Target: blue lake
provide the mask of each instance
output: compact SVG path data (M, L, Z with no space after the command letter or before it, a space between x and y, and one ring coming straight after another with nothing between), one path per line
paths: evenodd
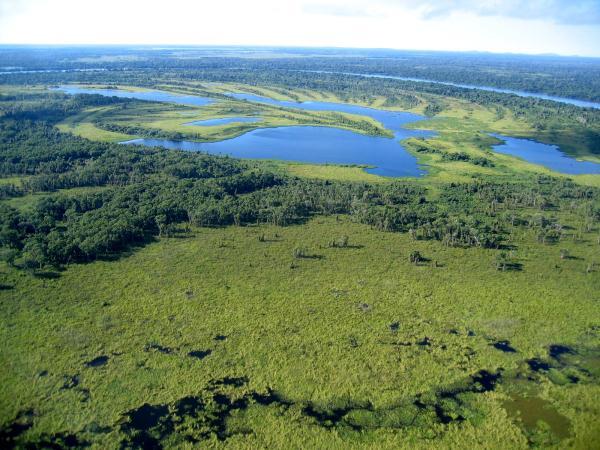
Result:
M532 140L509 137L496 134L490 134L504 142L498 145L493 146L494 151L505 154L519 157L529 162L541 165L555 171L567 174L600 174L600 164L587 161L579 161L563 153L558 146L540 143Z
M225 154L241 158L266 159L275 159L316 163L357 164L364 164L377 167L366 169L367 172L390 177L421 176L426 173L418 166L416 158L402 148L394 139L368 136L336 128L312 126L287 126L274 128L262 128L250 131L233 139L209 143L202 143L190 141L174 141L159 139L139 139L123 142L123 144L136 144L165 147L171 149L207 152L213 154Z
M375 166L365 170L374 174L393 177L408 176L422 176L427 172L417 163L417 159L397 141L411 137L430 137L436 134L430 131L405 129L406 125L426 118L416 114L388 111L341 103L321 102L303 102L281 101L246 93L229 94L232 98L268 104L283 107L317 111L335 111L368 116L382 123L384 127L393 132L395 138L368 136L350 131L329 127L307 126L288 126L272 128L260 128L231 139L209 143L200 143L192 141L175 141L160 139L139 139L123 142L123 144L133 144L227 155L240 158L277 159L313 163L355 164ZM159 91L132 92L112 89L81 88L76 86L61 86L59 90L71 94L94 94L191 105L204 106L214 100L208 98L178 95Z
M197 126L212 126L223 125L233 123L255 123L260 121L262 119L255 117L230 117L228 118L220 118L196 121L187 123L186 125Z

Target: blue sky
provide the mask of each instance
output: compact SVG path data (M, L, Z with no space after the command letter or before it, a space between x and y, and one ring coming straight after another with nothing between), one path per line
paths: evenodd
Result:
M0 43L87 44L167 44L324 46L507 52L522 53L550 53L574 55L600 56L600 0L290 0L0 0Z

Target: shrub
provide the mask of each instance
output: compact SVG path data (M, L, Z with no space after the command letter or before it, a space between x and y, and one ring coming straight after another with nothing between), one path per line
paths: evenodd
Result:
M414 264L418 264L422 261L424 260L424 259L420 253L419 251L413 251L410 253L409 260L410 262Z

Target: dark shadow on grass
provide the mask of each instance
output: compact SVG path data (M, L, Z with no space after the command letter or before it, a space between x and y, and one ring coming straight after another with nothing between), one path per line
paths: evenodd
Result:
M44 279L57 279L61 276L59 272L53 271L37 271L32 274L37 278Z
M312 254L313 255L308 255L300 257L302 259L311 259L320 260L325 258L325 256L324 255Z
M356 244L348 244L343 246L335 245L329 247L329 248L344 249L363 249L364 247L364 245Z
M523 267L523 265L522 263L514 262L507 262L505 266L505 271L522 271Z

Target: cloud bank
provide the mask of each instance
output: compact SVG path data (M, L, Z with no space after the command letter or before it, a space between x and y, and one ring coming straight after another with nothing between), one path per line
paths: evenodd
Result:
M600 24L600 0L466 0L430 0L405 2L401 0L395 4L409 3L411 6L420 8L424 18L433 18L446 16L456 12L469 13L482 16L501 16L525 19L546 19L565 24Z
M372 17L393 14L403 11L417 11L422 19L438 19L445 18L455 13L465 13L480 16L494 16L515 18L527 20L548 20L556 23L577 25L578 24L600 24L600 0L452 0L327 0L305 4L304 11L308 13L341 17Z
M600 56L600 0L294 0L49 0L0 0L0 43L85 44L144 44L233 45L366 47L463 51L479 51Z

